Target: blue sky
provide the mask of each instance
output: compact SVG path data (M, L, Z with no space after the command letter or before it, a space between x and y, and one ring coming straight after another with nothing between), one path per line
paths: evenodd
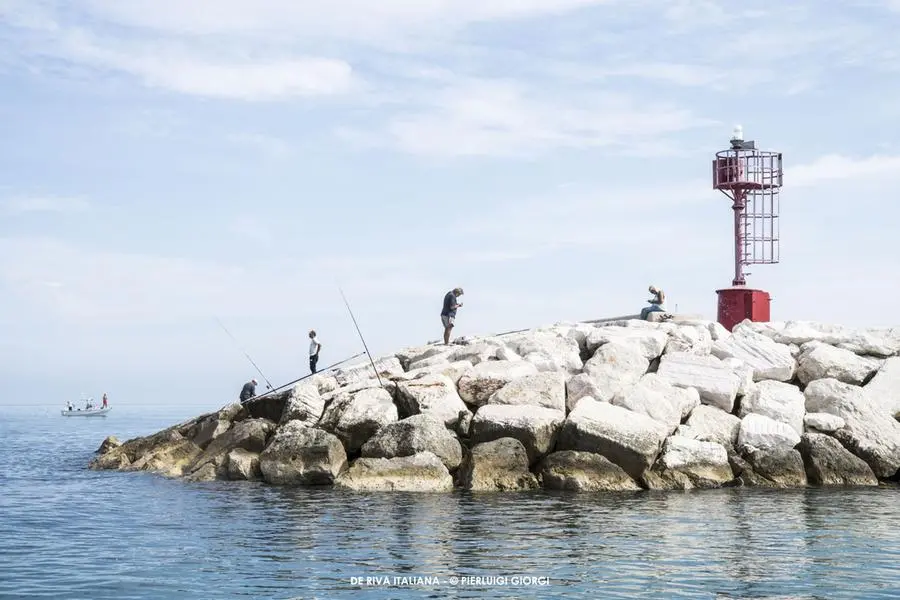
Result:
M407 0L307 2L299 0L0 0L0 375L5 381L3 403L62 402L83 392L131 403L159 402L214 407L230 400L255 372L214 321L219 316L275 383L306 374L307 329L320 331L326 365L362 350L337 288L342 285L374 353L438 338L441 295L458 284L466 289L457 334L482 334L560 321L633 313L642 306L650 282L663 287L679 311L715 316L716 289L731 284L731 215L727 199L710 187L710 159L727 143L736 122L762 147L784 152L786 173L781 200L781 264L754 268L748 282L773 293L773 317L869 325L891 324L899 288L895 267L896 185L900 180L899 3L895 0L739 3L710 0Z

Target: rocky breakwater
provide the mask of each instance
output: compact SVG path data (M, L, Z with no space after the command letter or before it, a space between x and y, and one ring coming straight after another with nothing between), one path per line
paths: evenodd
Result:
M872 486L898 478L900 454L900 331L851 329L808 322L742 323L731 334L715 322L679 318L659 323L631 320L594 324L561 324L517 333L409 348L375 361L381 384L368 363L313 377L284 392L263 397L245 406L233 404L151 435L121 443L111 437L105 440L90 468L154 472L195 481L222 480L259 480L278 485L331 485L346 489L414 491L562 489L592 491L711 488L735 485L781 487L848 485Z

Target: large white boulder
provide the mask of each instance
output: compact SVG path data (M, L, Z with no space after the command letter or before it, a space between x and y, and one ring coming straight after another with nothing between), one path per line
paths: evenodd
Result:
M750 393L741 400L739 415L743 417L752 413L766 416L790 426L799 434L804 432L805 396L796 386L778 381L766 380L758 383Z
M887 359L873 378L863 388L867 396L888 414L893 417L900 415L900 357L893 357Z
M404 369L409 370L412 368L410 365L419 361L435 357L439 357L446 360L452 350L447 346L436 344L405 348L395 353L395 357L399 360Z
M593 353L599 348L606 344L614 342L625 345L631 345L637 348L648 361L659 357L663 352L668 341L669 337L666 331L658 329L647 329L636 327L607 326L595 328L587 337L586 345L589 352Z
M683 419L687 417L700 403L700 397L698 391L694 388L678 388L655 374L649 373L642 376L637 384L625 391L617 393L610 402L613 404L650 417L666 425L670 434L676 430Z
M478 363L471 372L462 376L458 383L459 394L466 403L476 406L483 406L494 393L512 381L524 376L537 374L538 370L533 364L523 361L508 361L493 360Z
M587 452L561 451L550 454L536 467L536 472L540 474L544 489L580 491L640 491L640 487L622 468L600 455Z
M410 380L425 374L434 375L442 375L450 378L455 386L462 376L472 372L474 368L471 362L463 360L453 362L443 363L436 365L423 367L409 370L406 374L406 379Z
M470 452L466 454L457 474L458 485L464 489L476 491L516 491L537 489L539 485L537 479L529 470L529 459L525 448L519 440L512 438L502 438L492 441L474 445Z
M370 492L388 491L395 492L450 492L453 488L453 480L446 467L437 456L430 452L423 452L410 456L390 458L360 458L353 463L348 470L342 473L335 481L335 487L351 490Z
M342 387L376 378L376 374L383 378L402 374L404 370L399 359L394 356L389 356L373 361L375 366L374 371L371 362L364 362L344 368L336 370L334 375L338 385Z
M734 478L728 459L727 449L719 443L695 440L675 435L667 438L663 446L659 461L664 469L685 474L694 482L704 482L706 486L727 483Z
M832 378L815 380L804 389L806 400L806 411L811 412L823 412L841 417L845 422L845 426L831 434L854 454L866 461L879 478L889 478L896 474L900 466L900 423L890 416L861 388L841 382Z
M831 433L844 427L845 423L844 419L838 416L827 413L807 413L804 417L804 423L805 431L819 432L824 433Z
M306 427L302 422L293 419L278 430L270 443L259 456L259 466L263 478L268 483L282 485L330 485L347 466L347 458L345 450L339 439L333 435L320 429Z
M755 381L768 380L789 381L794 377L797 367L796 362L787 346L778 343L760 334L750 331L743 331L740 333L717 341L713 344L711 352L715 356L721 359L732 358L739 359L752 368Z
M797 376L804 385L819 379L833 378L848 384L860 385L881 367L883 360L859 356L848 350L837 348L828 344L814 341L803 345L798 359L799 365Z
M449 377L442 375L427 375L408 381L401 381L397 383L397 403L402 414L407 415L427 414L436 417L448 427L455 427L458 422L460 412L469 411L458 393L455 385Z
M732 358L723 358L722 363L730 368L739 377L740 385L737 394L740 397L747 395L752 391L755 385L753 368L740 359Z
M512 350L527 361L534 363L538 366L546 366L542 370L556 370L574 374L581 372L583 366L579 344L576 340L554 332L542 331L535 331L500 337Z
M866 329L858 330L840 325L828 324L806 321L789 321L782 327L774 331L762 331L779 343L801 345L814 341L836 346L841 346L858 354L886 357L900 353L900 331L892 329Z
M791 426L760 414L750 413L742 419L738 436L738 447L747 446L767 452L776 452L789 450L795 447L800 441L800 435Z
M667 426L647 416L607 403L584 397L578 404L565 421L557 443L557 449L593 452L604 456L621 467L633 477L638 478L655 460L668 433Z
M474 443L482 443L504 438L513 438L519 440L525 448L531 463L552 451L556 442L559 431L565 419L565 412L538 406L520 405L486 405L479 409L472 420L470 436Z
M566 379L564 374L560 372L542 372L532 375L528 375L511 381L492 394L486 404L538 406L562 412L566 412Z
M580 399L587 397L595 399L611 398L610 394L604 389L598 381L586 373L582 373L571 378L566 383L566 411L568 412L574 409Z
M684 325L675 328L668 333L668 340L663 353L680 352L701 355L709 355L713 345L712 337L708 328L704 325Z
M452 362L464 360L476 365L484 362L493 361L498 359L498 350L506 345L501 341L491 338L485 338L466 345L458 346L452 351L448 358Z
M727 412L731 412L738 392L741 386L741 380L732 368L713 356L700 356L684 353L669 353L662 357L657 374L673 385L684 388L693 387L698 390L702 403L717 407Z
M382 388L368 388L352 394L343 394L336 397L326 411L319 425L321 429L335 434L343 443L348 453L354 453L377 432L380 427L398 420L398 412L390 393Z
M678 429L678 435L702 441L716 442L726 447L736 447L741 422L741 418L714 407L701 404L692 411L685 424Z
M848 451L836 440L828 435L813 433L803 434L799 449L803 456L809 482L815 485L845 485L878 486L878 481L868 464Z
M308 380L299 383L293 387L286 403L281 419L282 424L292 420L297 420L311 426L315 426L323 414L325 407L325 401L322 397L316 384Z
M625 344L618 342L612 342L602 345L584 365L584 372L590 376L595 385L598 395L594 399L602 401L608 401L616 394L635 384L649 369L649 361L639 347L635 344Z
M442 421L429 414L418 414L396 422L390 423L379 429L375 436L362 445L361 456L365 458L392 458L415 455L424 452L431 452L439 458L447 468L452 470L458 467L462 459L462 448L454 434L447 429Z

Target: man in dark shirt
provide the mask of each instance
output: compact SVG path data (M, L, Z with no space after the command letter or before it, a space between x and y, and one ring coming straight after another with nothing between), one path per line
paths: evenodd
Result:
M240 394L240 400L242 404L251 398L255 397L255 390L257 383L256 379L252 379L252 380L244 384Z
M444 333L443 337L445 345L449 345L449 340L451 331L454 326L455 318L457 309L463 306L458 301L458 297L464 294L462 288L456 288L445 294L441 315L442 323L444 327Z

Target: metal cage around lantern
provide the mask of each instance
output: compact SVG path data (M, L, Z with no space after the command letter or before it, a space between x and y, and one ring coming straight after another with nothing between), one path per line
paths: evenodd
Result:
M741 140L732 140L733 148L718 152L713 163L713 187L732 199L734 212L735 272L734 285L744 285L745 279L744 266L754 264L773 264L779 262L779 193L783 183L782 153L758 150L753 142L746 143Z

